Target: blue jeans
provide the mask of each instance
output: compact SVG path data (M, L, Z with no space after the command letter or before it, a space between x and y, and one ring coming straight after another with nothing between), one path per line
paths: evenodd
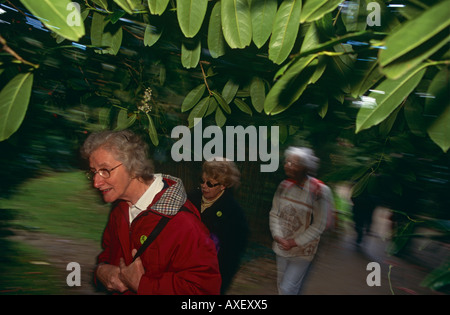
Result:
M300 257L282 257L278 255L276 256L277 266L277 277L278 291L280 295L299 295L303 284L307 274L311 265L311 261L306 260Z

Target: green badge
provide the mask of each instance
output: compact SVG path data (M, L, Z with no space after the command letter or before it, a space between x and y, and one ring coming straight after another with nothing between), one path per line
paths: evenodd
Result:
M140 238L140 243L142 244L146 241L147 237L146 235L142 235Z
M222 212L221 211L217 211L216 213L217 217L221 217L222 216Z

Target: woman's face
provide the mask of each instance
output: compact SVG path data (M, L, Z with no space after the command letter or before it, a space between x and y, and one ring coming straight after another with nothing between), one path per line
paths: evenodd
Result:
M226 187L214 179L213 179L209 177L204 173L203 172L201 179L202 179L201 184L201 189L203 197L209 200L213 199L219 195ZM209 187L207 183L209 182L213 187Z
M284 168L286 176L293 179L300 179L306 174L305 172L306 170L304 166L300 163L300 160L298 156L292 155L290 155L286 157L284 165Z
M110 170L116 168L110 172L110 178L104 178L97 173L94 175L93 182L94 187L98 189L101 193L105 202L113 202L119 199L130 201L133 199L133 193L130 184L132 181L132 177L124 165L120 165L120 161L116 160L110 152L100 147L91 154L89 160L91 171L97 171L100 169L105 169Z

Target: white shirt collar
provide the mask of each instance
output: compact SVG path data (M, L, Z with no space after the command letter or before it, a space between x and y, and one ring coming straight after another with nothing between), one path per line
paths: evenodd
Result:
M146 191L134 205L130 206L129 211L129 220L130 224L141 212L147 210L148 207L152 202L156 194L160 192L163 189L164 185L162 177L162 174L154 174L154 180L153 182Z

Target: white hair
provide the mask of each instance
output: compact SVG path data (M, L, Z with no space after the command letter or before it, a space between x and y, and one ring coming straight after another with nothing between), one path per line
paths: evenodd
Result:
M299 163L306 168L307 173L310 175L315 175L319 165L319 158L316 157L313 150L309 148L303 147L297 147L289 146L285 151L285 157L292 156L297 156L299 159Z

